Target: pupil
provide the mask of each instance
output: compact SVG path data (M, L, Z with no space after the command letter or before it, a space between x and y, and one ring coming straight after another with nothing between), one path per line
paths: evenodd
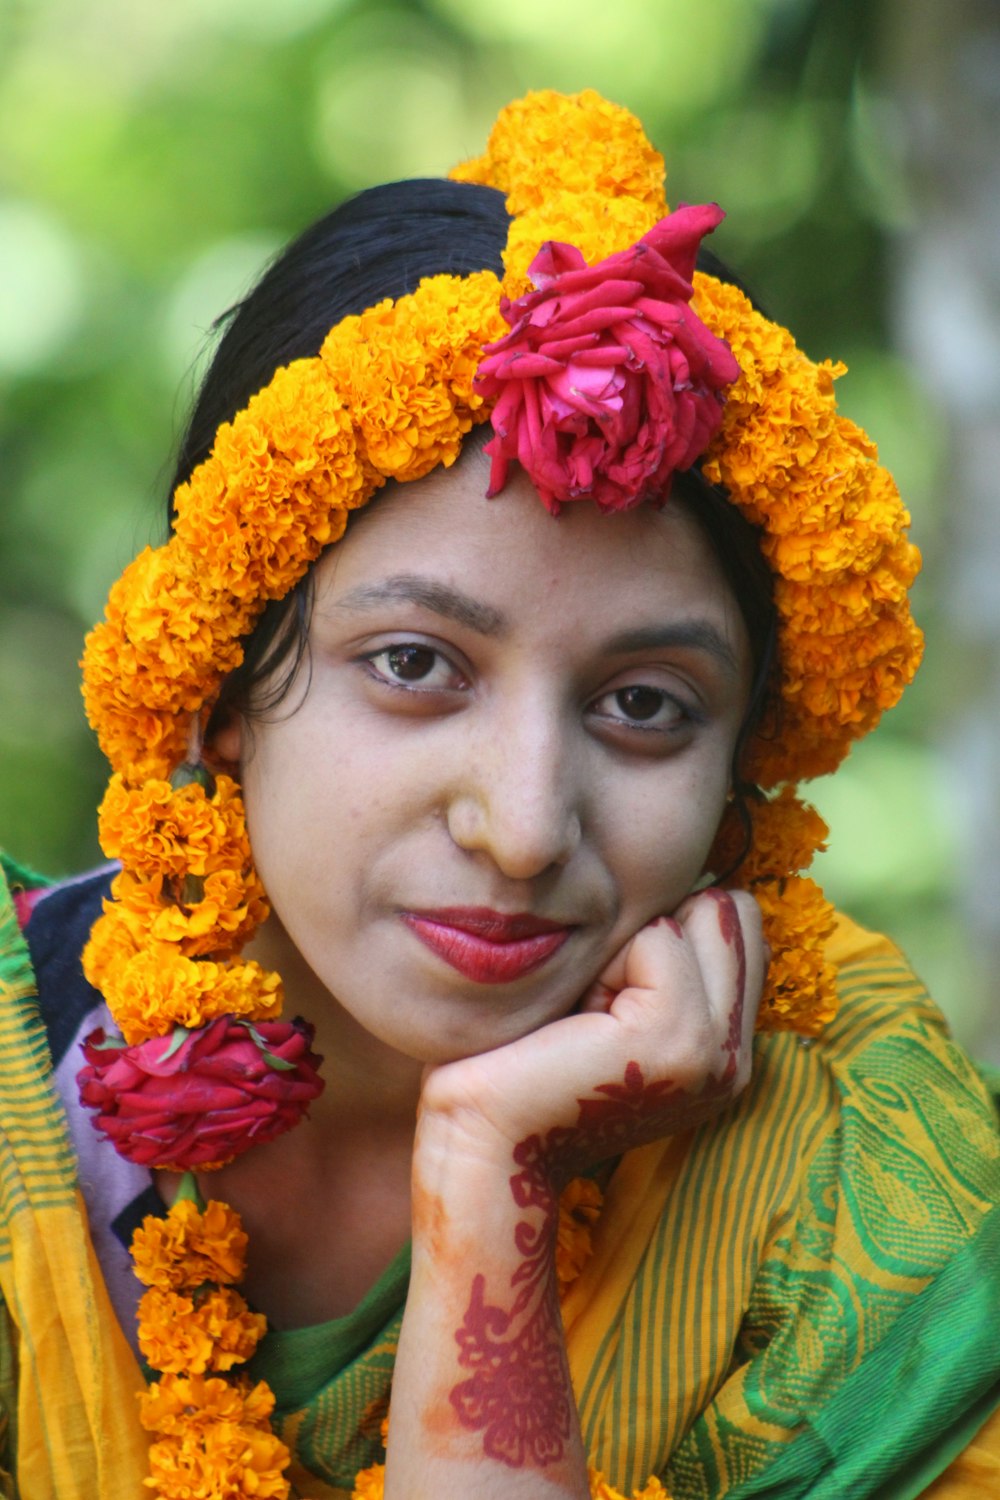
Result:
M389 652L388 659L390 668L394 675L403 680L414 681L419 680L427 675L433 666L434 652L429 648L415 645L394 648Z
M619 706L626 715L636 721L645 721L655 717L662 705L662 694L656 690L648 687L635 686L619 691L616 696Z

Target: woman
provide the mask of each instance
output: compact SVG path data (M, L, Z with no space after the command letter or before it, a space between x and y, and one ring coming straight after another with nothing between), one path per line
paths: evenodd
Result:
M987 1331L997 1296L972 1277L995 1247L998 1141L990 1099L895 951L833 916L802 870L826 831L793 793L797 779L831 769L899 694L920 656L904 595L917 565L904 511L867 438L834 414L831 368L813 366L728 283L692 271L717 208L665 209L661 163L630 115L596 97L542 94L504 111L486 154L447 184L407 183L358 198L297 241L232 318L201 396L178 469L172 541L131 565L87 645L84 696L114 773L101 813L102 844L122 869L51 891L15 871L26 943L7 929L6 1257L8 1494L118 1496L151 1487L163 1496L384 1494L392 1496L649 1494L918 1494L945 1469L948 1495L990 1470L996 1360Z

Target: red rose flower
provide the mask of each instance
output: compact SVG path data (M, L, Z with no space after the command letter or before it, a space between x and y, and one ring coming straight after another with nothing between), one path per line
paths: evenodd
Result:
M485 348L476 383L479 393L496 400L491 419L495 434L484 450L492 456L489 496L503 489L511 458L523 465L547 508L557 515L562 501L592 497L602 511L627 510L648 497L665 500L673 471L688 468L705 450L722 421L721 389L738 377L739 367L727 344L712 333L690 308L694 267L700 240L725 216L716 205L683 206L660 221L635 245L588 268L576 247L551 241L544 245L528 269L537 290L500 307L511 333Z
M194 1031L149 1039L134 1046L115 1045L99 1027L81 1043L86 1063L77 1076L81 1102L96 1113L92 1123L126 1159L149 1168L168 1166L186 1169L229 1159L294 1127L325 1086L317 1071L321 1059L310 1050L315 1028L302 1020L262 1022L252 1025L225 1015Z

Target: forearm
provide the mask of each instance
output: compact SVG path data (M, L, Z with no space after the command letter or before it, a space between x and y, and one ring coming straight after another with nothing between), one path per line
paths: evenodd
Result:
M568 1369L554 1273L557 1198L544 1163L526 1142L515 1161L510 1148L470 1141L454 1121L423 1119L414 1156L414 1211L411 1283L396 1362L386 1473L386 1500L444 1500L473 1493L492 1499L581 1500L590 1493Z

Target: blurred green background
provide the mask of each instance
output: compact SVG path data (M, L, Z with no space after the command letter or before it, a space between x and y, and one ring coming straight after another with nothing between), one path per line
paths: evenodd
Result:
M84 631L100 614L108 587L139 546L160 539L164 479L215 317L243 291L271 252L334 201L371 181L438 172L481 149L498 106L529 87L596 88L634 109L667 159L670 201L718 199L729 213L715 244L812 355L846 360L840 405L874 434L907 499L927 562L916 605L932 644L924 670L904 703L815 798L834 830L818 873L833 897L863 921L889 930L910 952L964 1039L983 1053L998 1051L985 956L965 927L956 881L963 855L946 750L934 730L953 691L940 598L947 557L944 472L951 442L946 415L904 357L898 289L908 241L920 228L923 184L906 139L907 103L935 56L913 57L907 6L848 0L499 0L489 5L461 0L168 0L0 0L0 835L14 854L56 875L98 861L93 813L106 774L81 712L76 664Z

